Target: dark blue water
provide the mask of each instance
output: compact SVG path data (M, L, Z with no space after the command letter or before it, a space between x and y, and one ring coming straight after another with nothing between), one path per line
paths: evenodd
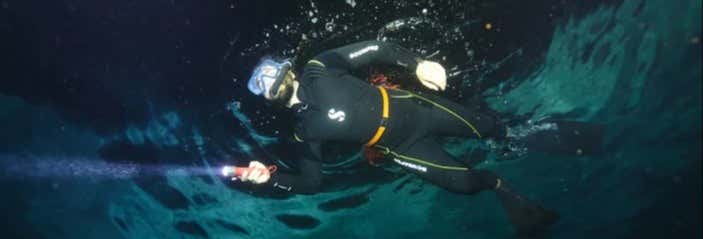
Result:
M519 3L512 1L265 1L256 3L237 1L31 1L0 0L0 63L3 70L0 86L0 177L3 238L513 238L515 234L492 192L469 197L452 194L397 171L370 167L356 155L357 147L337 146L331 155L347 159L343 169L327 167L323 193L311 196L293 196L224 180L216 174L221 164L244 164L253 159L294 167L297 151L294 145L278 138L291 135L291 113L250 95L244 86L252 67L264 55L309 57L326 49L361 40L380 39L396 42L445 65L450 76L446 97L470 107L487 107L525 120L556 117L602 124L607 128L602 154L561 156L530 153L517 160L501 161L491 154L479 167L496 171L526 195L561 213L561 219L546 236L556 238L701 238L701 213L701 1L668 1L660 0L590 1L583 3L544 0ZM453 153L467 152L477 143L456 139L446 146ZM388 29L391 23L404 23L401 29Z

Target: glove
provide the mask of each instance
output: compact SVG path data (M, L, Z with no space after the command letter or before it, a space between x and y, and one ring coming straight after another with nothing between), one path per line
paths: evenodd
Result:
M446 72L444 68L439 63L425 60L418 63L416 70L416 74L421 83L426 87L433 90L438 91L443 91L446 87Z
M255 184L261 184L267 182L270 178L271 173L267 167L263 164L257 161L253 161L249 163L249 167L245 169L239 179L245 182L250 181Z

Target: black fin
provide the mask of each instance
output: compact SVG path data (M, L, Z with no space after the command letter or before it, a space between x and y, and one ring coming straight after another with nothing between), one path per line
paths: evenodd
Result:
M464 154L459 157L459 161L465 165L470 167L472 168L486 161L488 155L488 151L477 147L472 150L472 151L464 153Z
M548 210L533 202L514 193L505 187L500 187L496 192L503 207L506 211L509 219L519 236L524 237L532 238L544 236L549 226L557 222L560 216L555 212Z
M556 124L556 129L552 130L544 130L531 134L517 140L527 147L529 152L554 153L572 155L583 155L599 153L603 151L604 126L599 124L593 123L569 121L547 121L539 124L552 123Z

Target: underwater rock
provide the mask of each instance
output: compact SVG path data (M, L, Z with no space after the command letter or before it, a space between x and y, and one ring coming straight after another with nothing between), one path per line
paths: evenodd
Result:
M195 176L198 178L202 180L205 184L210 185L215 185L215 182L212 177L205 175L201 175L199 176Z
M393 190L394 193L397 193L410 184L410 183L415 182L414 187L409 191L407 192L411 195L413 195L419 193L423 191L424 182L422 181L414 181L414 177L408 177L408 178L404 180L396 186Z
M135 163L140 165L149 166L158 165L159 161L160 151L153 144L136 145L123 141L117 141L104 145L99 151L99 155L108 162L125 163ZM161 175L153 175L147 176L147 172L139 172L145 177L140 177L134 180L137 185L161 204L170 209L184 209L188 207L189 203L187 197L179 191L168 184L166 177Z
M414 190L409 191L410 196L411 195L414 195L419 193L423 191L423 187L420 187L416 188L412 189Z
M313 217L306 215L281 214L276 216L277 220L283 223L290 228L295 229L311 229L316 227L320 224L319 220Z
M206 231L200 225L195 222L189 221L183 221L185 222L180 222L178 223L174 226L178 231L189 234L199 236L206 238L208 238L208 235Z
M124 141L113 141L101 147L98 152L100 156L108 162L125 163L150 164L154 164L158 163L158 149L152 144L137 145Z
M393 190L394 193L396 193L406 186L410 181L411 183L412 178L410 177L407 178L397 185Z
M166 177L150 177L148 178L142 178L135 180L135 181L140 188L150 195L162 205L172 210L179 209L185 209L189 207L189 202L186 196L178 190L172 186L168 185Z
M420 180L410 192L409 190L409 194L412 195L414 195L419 193L423 191L424 190L425 182L425 181Z
M232 223L219 219L218 218L215 222L226 229L231 231L241 233L246 235L250 235L250 233L243 227L239 225Z
M113 217L113 220L122 230L127 231L129 229L124 219L117 217Z
M364 192L362 193L356 194L327 201L318 205L319 209L326 212L331 212L340 210L358 207L365 204L369 201L368 192Z
M594 56L595 62L599 67L607 60L608 54L611 48L611 44L608 42L606 42L599 48L598 49ZM646 66L646 64L642 64L640 69L638 70L643 71L644 71Z
M214 203L218 202L217 201L217 200L209 195L204 193L199 193L194 195L193 194L192 200L198 205L204 205Z

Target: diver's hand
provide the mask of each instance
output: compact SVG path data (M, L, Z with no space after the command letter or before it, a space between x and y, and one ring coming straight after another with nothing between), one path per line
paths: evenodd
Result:
M419 63L416 69L416 74L421 83L426 87L433 90L438 91L443 91L446 87L446 72L444 68L439 63L425 60Z
M261 184L267 182L270 178L271 173L267 167L263 164L257 161L253 161L249 163L249 167L244 170L239 179L245 182L250 181L255 184Z

